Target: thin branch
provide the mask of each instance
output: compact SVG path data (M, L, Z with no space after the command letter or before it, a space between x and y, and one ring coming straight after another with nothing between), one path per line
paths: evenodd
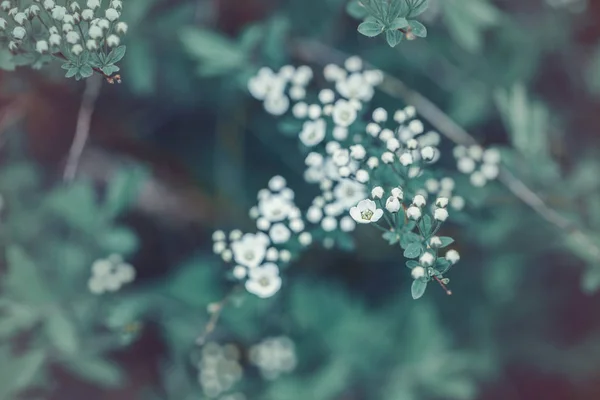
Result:
M425 96L410 88L399 79L384 73L384 80L379 89L390 96L401 99L406 103L411 105L443 135L455 143L467 146L477 144L475 138L453 120ZM593 257L600 258L600 246L572 221L562 215L557 211L546 204L542 198L511 172L503 166L500 169L499 180L517 197L539 214L543 219L569 234L571 238L587 248ZM348 58L348 55L316 41L297 41L294 46L295 55L305 61L323 65L330 62L341 63Z
M81 156L88 138L90 130L92 116L94 111L96 102L99 96L102 83L102 79L98 76L94 75L87 79L78 115L75 135L69 152L67 161L63 176L64 181L71 182L75 177Z
M213 332L217 325L220 317L223 310L236 294L241 290L241 286L235 286L225 297L216 303L212 303L208 306L208 310L210 314L210 318L204 329L203 333L196 339L196 343L198 346L202 346L205 344L208 337Z

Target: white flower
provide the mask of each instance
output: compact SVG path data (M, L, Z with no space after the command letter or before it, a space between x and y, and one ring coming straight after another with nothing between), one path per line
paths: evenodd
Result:
M404 123L407 117L403 110L397 110L394 114L393 118L396 123L400 124Z
M411 206L406 210L406 214L408 218L414 220L418 220L421 216L421 209L415 206Z
M424 268L420 266L417 266L412 269L411 274L412 278L416 280L417 279L423 278L425 276L426 272Z
M494 148L484 150L482 158L484 163L489 164L497 164L499 163L501 159L501 155L499 150Z
M313 206L311 206L307 211L306 217L309 222L313 223L317 223L322 219L323 215L322 211L319 207Z
M318 97L319 101L324 104L328 104L333 102L335 98L335 92L330 89L324 89L319 92Z
M487 183L487 179L483 173L479 171L475 171L470 177L470 181L473 186L478 187L483 187Z
M373 121L380 123L382 123L386 121L388 117L388 114L386 110L380 107L373 111L372 117Z
M446 254L445 256L446 260L447 260L453 264L455 264L460 260L460 256L458 252L455 250L449 250Z
M372 122L367 125L366 130L367 133L372 136L375 137L381 132L381 127L377 124Z
M386 148L391 152L393 152L399 149L400 147L400 143L397 139L392 137L392 138L387 139L386 144ZM383 136L383 135L384 134L380 135Z
M348 128L340 126L335 126L332 132L332 136L337 140L341 141L347 139L348 135Z
M418 207L421 207L425 205L426 203L425 197L423 195L419 194L415 196L414 196L412 204Z
M291 253L289 250L283 249L280 252L279 257L280 261L284 262L285 263L290 261L291 259Z
M76 45L72 46L71 51L73 54L78 55L82 53L83 51L83 47L79 44L74 44Z
M348 99L354 99L362 101L370 101L373 96L374 92L373 86L367 82L361 73L353 73L347 77L337 80L336 85L336 90L344 97Z
M71 31L67 33L65 37L66 37L67 42L71 44L75 44L79 42L80 36L77 32L73 31Z
M499 174L499 168L497 164L492 164L484 163L481 167L481 172L485 178L489 180L493 180L497 178Z
M377 157L370 157L367 161L367 165L370 169L374 169L378 167L379 163L379 161Z
M344 210L346 210L357 204L357 202L365 198L367 194L365 186L357 182L353 181L349 179L342 179L336 186L333 193L335 197L337 203L341 205Z
M435 157L435 150L432 146L428 146L426 147L425 147L420 151L422 159L426 161L432 161Z
M361 160L365 158L366 156L366 151L363 145L358 144L350 147L350 154L353 159L357 160Z
M88 0L87 3L87 7L91 9L94 9L99 7L100 5L100 0Z
M331 81L337 81L345 78L347 74L346 75L346 71L339 67L338 65L334 64L329 64L324 67L323 73L326 80Z
M93 50L97 50L98 49L98 45L97 41L93 40L94 39L90 39L86 41L86 48L91 51Z
M269 113L276 116L283 115L289 108L290 103L288 97L283 94L276 94L267 96L263 104L265 110ZM110 37L115 35L108 36L110 40Z
M258 230L265 231L269 229L271 225L271 223L268 219L260 217L261 218L257 218L256 225Z
M246 290L251 293L256 295L261 298L267 298L272 296L279 291L282 283L277 265L273 263L266 263L259 267L253 268L248 271L248 279L245 284Z
M128 25L124 22L118 22L115 27L116 32L122 34L126 34L128 29Z
M427 267L432 266L435 261L435 258L433 254L429 252L426 252L422 254L419 260L419 262L422 266Z
M404 199L403 198L403 193L402 188L398 187L391 189L391 194L392 196L397 198L400 200Z
M268 261L277 261L279 257L279 251L275 248L273 247L269 247L271 248L268 248L266 253L265 258Z
M429 246L434 249L438 248L442 246L442 242L440 238L437 236L432 236L429 241Z
M241 239L243 234L242 235L242 231L238 229L234 229L236 230L232 230L229 235L229 239L232 241Z
M289 226L290 228L293 232L298 233L303 231L305 227L304 222L303 223L302 219L292 219L291 221L290 219Z
M258 209L261 216L270 222L277 222L286 219L294 205L285 197L283 190L280 194L267 196L261 199L258 204Z
M242 238L231 243L231 249L236 263L252 268L257 267L263 261L269 241L269 239L267 235L261 232L254 234L248 233L242 236Z
M231 250L227 249L221 253L221 257L225 262L229 262L232 260L233 256L233 254Z
M334 217L330 216L326 216L321 222L321 227L322 227L324 231L329 232L334 231L337 227L337 221Z
M112 8L108 8L107 10L106 8L105 15L106 19L107 19L112 22L118 19L120 15L118 11L116 9Z
M303 128L299 136L300 140L305 146L310 147L314 146L322 142L325 137L326 131L326 125L324 119L320 119L315 121L307 121L304 123Z
M457 168L459 172L466 174L472 173L475 169L476 165L474 160L471 158L467 157L463 157L457 160Z
M60 45L62 39L60 35L56 34L51 34L48 41L50 45L56 46Z
M308 232L304 232L300 234L298 238L300 244L304 246L309 246L312 242L312 235Z
M404 166L407 166L412 164L413 163L413 159L412 154L408 153L403 153L399 158L400 163Z
M269 189L275 192L277 192L285 188L286 184L286 180L282 177L278 175L274 176L269 180L268 185Z
M463 198L460 196L453 196L451 200L451 207L456 210L459 211L463 209L465 205L465 203L464 198Z
M350 72L356 72L362 69L363 63L361 58L357 56L351 56L345 61L344 65L346 69Z
M475 160L481 160L483 154L483 150L481 146L477 145L473 145L468 148L468 156Z
M235 278L240 280L245 278L247 274L247 272L246 268L240 265L236 265L232 271L233 275Z
M376 186L378 187L374 187L371 192L371 196L375 199L381 199L384 193L384 189L380 186Z
M445 177L440 180L440 185L443 191L452 192L450 191L454 190L455 183L453 179L449 177Z
M419 146L419 144L417 140L411 138L406 141L406 146L408 150L416 150Z
M435 205L438 207L440 207L445 208L448 204L448 198L446 197L440 197L436 199Z
M297 68L291 80L293 84L301 86L305 86L309 83L313 76L313 72L311 68L305 65L302 65Z
M48 51L49 48L48 43L48 42L44 40L41 40L36 42L36 51L40 53L44 53Z
M388 142L389 140L394 139L394 132L391 130L386 128L381 131L379 135L379 139L384 142Z
M16 14L15 14L13 18L17 24L22 25L24 25L23 24L27 18L25 14L26 13L20 12Z
M212 235L212 240L215 241L223 241L226 239L225 234L222 230L216 230Z
M308 108L308 117L313 120L314 120L318 119L321 115L322 111L321 107L317 104L311 104Z
M64 19L66 12L67 11L65 7L60 6L56 6L52 9L51 14L52 18L58 21L62 21Z
M305 159L305 163L307 166L318 167L322 165L324 160L323 156L321 154L314 152L310 152Z
M365 183L369 181L369 173L365 170L361 169L357 171L356 172L356 180L361 183Z
M357 110L349 101L339 99L335 104L332 114L332 117L335 124L340 126L347 127L351 125L355 121L357 117Z
M390 152L384 152L381 157L382 162L383 162L386 164L390 164L394 162L394 154Z
M360 201L357 206L350 208L350 216L357 222L362 223L366 223L377 222L383 215L383 210L377 208L375 202L369 199L365 199Z
M218 241L213 244L213 252L216 254L221 254L226 248L226 243L222 241Z
M94 18L94 14L93 10L89 9L86 9L81 12L81 16L83 20L88 21L92 20Z
M340 229L344 232L350 232L355 230L356 225L355 221L350 217L346 216L340 220Z
M347 165L350 161L350 152L346 149L337 149L333 154L332 158L334 163L339 167Z
M409 130L416 134L420 134L423 132L424 128L422 122L418 120L414 120L410 122L408 126Z
M13 29L12 34L13 37L18 40L22 40L25 36L26 35L26 31L25 28L18 26Z
M388 211L392 213L394 213L398 212L401 206L400 202L397 197L391 196L387 199L385 207Z

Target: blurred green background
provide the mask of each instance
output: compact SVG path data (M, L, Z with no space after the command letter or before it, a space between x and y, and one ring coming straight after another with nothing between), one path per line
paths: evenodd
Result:
M600 399L600 257L574 237L574 226L600 245L600 2L590 0L433 0L419 20L428 27L428 36L390 48L383 39L362 37L342 0L126 0L122 20L129 24L120 85L103 83L75 182L62 185L63 168L73 137L85 82L65 79L58 62L39 70L20 68L0 73L1 212L0 399L104 399L337 400ZM302 210L318 191L303 180L304 162L296 139L279 131L278 122L247 94L246 81L259 67L307 63L317 69L354 53L425 96L484 145L502 147L504 165L574 225L560 228L546 221L498 182L476 190L455 176L468 205L465 214L445 228L456 240L462 259L451 275L452 297L432 287L421 300L412 301L403 256L369 231L356 231L354 252L311 248L284 273L284 287L274 298L234 297L223 310L206 346L196 344L210 318L208 308L229 292L225 265L212 252L211 233L216 229L255 229L247 211L272 175L285 176ZM112 294L94 295L87 288L92 263L112 253L120 253L136 270L135 281ZM264 347L288 360L276 375L257 366L257 344L273 337ZM393 109L405 106L405 99L389 87L375 96L375 104ZM223 390L207 389L208 369Z

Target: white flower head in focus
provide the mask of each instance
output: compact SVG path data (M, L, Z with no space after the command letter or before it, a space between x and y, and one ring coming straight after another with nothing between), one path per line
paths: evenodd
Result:
M365 224L373 222L377 222L383 215L383 209L378 209L375 202L369 199L364 199L359 202L357 206L350 208L350 215L356 222Z

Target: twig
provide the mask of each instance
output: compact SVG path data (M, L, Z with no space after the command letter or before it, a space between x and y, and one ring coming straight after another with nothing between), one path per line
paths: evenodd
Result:
M379 89L390 96L402 99L406 103L411 105L443 135L455 143L467 146L477 144L475 138L459 125L427 98L418 92L410 88L399 79L384 73L384 80ZM499 179L512 193L530 207L545 220L566 232L576 241L587 248L593 257L600 258L600 247L572 221L562 215L554 209L548 206L540 196L532 190L528 186L505 167L501 165ZM300 41L295 43L294 49L296 56L306 61L317 63L322 65L330 62L341 63L348 58L348 55L316 41Z
M241 286L236 286L221 300L218 302L209 304L208 311L211 315L209 320L205 327L203 333L196 339L196 343L198 346L202 346L205 344L208 337L214 330L216 327L222 312L225 307L234 296L236 294L241 290Z
M63 180L70 183L75 177L81 156L89 135L92 117L97 99L99 97L102 81L99 76L94 75L87 79L78 115L75 135L69 152L67 161L63 176Z

